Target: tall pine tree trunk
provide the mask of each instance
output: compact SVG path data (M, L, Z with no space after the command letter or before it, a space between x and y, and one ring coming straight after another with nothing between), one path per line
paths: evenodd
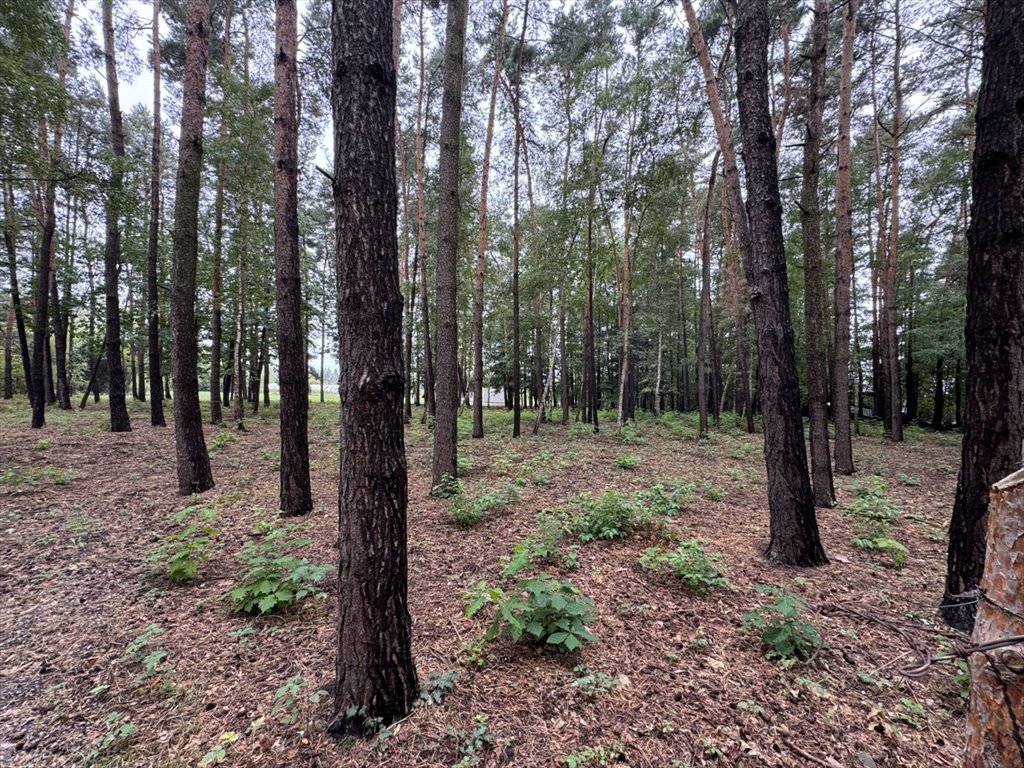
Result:
M13 310L26 389L30 403L33 403L33 387L32 366L18 280L15 238L16 226L14 218L15 208L13 189L10 181L5 181L3 186L4 204L4 239L9 271L11 302Z
M803 178L800 207L804 268L804 319L810 431L811 475L815 507L831 508L835 501L829 446L826 355L824 341L825 309L823 305L823 263L821 249L819 196L820 152L825 93L825 69L827 61L828 0L815 0L812 32L810 77L808 82L803 154Z
M125 141L119 101L117 72L116 68L112 0L103 0L103 29L107 87L107 98L110 115L113 155L110 184L106 206L106 240L104 256L104 285L106 300L106 351L111 432L131 431L125 396L125 377L122 358L120 313L118 287L118 273L120 260L121 236L119 221L125 158Z
M886 389L891 436L893 442L903 441L903 413L897 326L897 287L899 259L900 213L900 190L901 174L900 153L902 137L902 85L901 60L903 39L900 13L900 0L895 0L894 7L895 30L893 75L894 85L894 95L890 176L890 210L888 244L886 249L882 283L883 339L882 347L884 358L883 368L886 376Z
M305 343L301 326L302 307L298 207L298 118L296 101L298 84L297 59L297 13L295 0L277 0L274 108L274 224L278 367L280 403L280 510L287 515L303 514L312 510L308 438L308 381Z
M412 633L407 594L407 478L401 406L403 390L402 357L402 301L398 283L397 212L395 168L396 76L392 58L391 0L335 0L331 22L333 36L334 196L336 218L337 286L341 368L340 389L341 398L339 520L338 650L333 719L328 729L339 734L362 734L367 717L387 725L406 716L420 695L411 647Z
M838 126L836 184L836 227L837 242L834 297L835 311L835 350L832 389L832 407L835 426L834 461L835 473L849 475L855 471L850 420L849 377L851 287L853 278L853 220L851 143L852 101L852 74L858 0L847 0L843 13Z
M203 430L197 367L198 347L196 336L195 300L198 251L198 217L201 182L205 88L209 31L209 0L188 0L186 24L186 47L177 179L176 185L171 288L171 351L173 386L173 404L178 491L182 495L200 493L214 486Z
M435 379L436 405L432 460L432 487L457 476L457 420L459 401L458 326L457 288L458 278L458 255L461 209L459 190L461 134L462 96L468 0L448 0L446 33L444 51L444 77L439 161L436 286L437 368Z
M214 425L222 422L222 403L229 398L222 396L222 345L223 297L222 274L223 230L224 197L227 171L225 156L229 132L228 120L232 62L231 32L234 3L229 1L225 14L223 40L222 75L222 100L220 112L219 141L223 153L218 161L214 201L214 224L211 266L212 273L211 316L210 420Z
M166 426L163 408L162 371L158 285L158 252L160 223L161 139L161 104L160 85L161 75L159 25L160 11L160 0L153 0L152 41L153 101L153 129L151 159L150 214L147 254L147 316L151 426ZM215 388L211 392L212 399Z
M751 249L751 258L745 266L750 287L760 360L759 379L763 413L770 516L770 539L766 554L772 562L790 565L812 566L827 563L820 541L806 459L792 324L790 314L775 145L768 102L767 50L769 27L767 0L747 0L738 7L736 38L737 96L744 147Z
M989 507L989 487L1024 464L1024 259L1020 258L1024 232L1024 125L1020 113L1024 76L1024 6L1014 0L989 0L981 85L976 119L977 135L973 159L973 192L968 240L966 344L967 358L967 420L960 471L949 533L948 566L943 604L956 606L944 609L945 621L967 631L974 623L977 592L985 568L985 528Z

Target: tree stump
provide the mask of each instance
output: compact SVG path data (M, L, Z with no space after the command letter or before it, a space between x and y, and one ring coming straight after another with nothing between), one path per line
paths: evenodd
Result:
M1024 768L1024 641L1001 648L971 654L969 663L971 684L965 768ZM987 554L973 638L975 646L1024 634L1024 470L1020 470L995 484L991 490L987 526Z

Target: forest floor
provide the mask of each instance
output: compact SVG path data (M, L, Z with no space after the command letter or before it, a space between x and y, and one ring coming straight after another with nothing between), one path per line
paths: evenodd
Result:
M430 697L400 724L367 740L339 742L324 733L332 701L320 692L333 678L336 608L333 575L322 583L328 595L255 619L232 613L224 597L245 567L238 555L246 541L265 541L278 505L278 433L274 406L246 420L247 431L207 426L216 488L195 502L216 512L213 552L194 580L179 585L154 572L146 554L177 529L171 516L190 502L175 495L173 432L149 428L144 404L132 404L133 433L109 435L103 403L84 412L48 412L46 429L30 431L25 402L0 404L0 766L23 766L261 766L815 766L841 767L955 765L963 747L963 676L948 662L911 681L896 671L917 661L911 642L936 654L948 651L952 639L935 619L945 565L945 529L955 489L959 436L908 430L905 445L891 445L874 430L854 441L859 474L837 479L838 508L818 512L829 565L808 571L772 566L762 557L768 525L761 437L742 433L730 415L707 440L698 440L691 415L642 420L623 435L550 425L512 441L510 414L490 411L484 440L461 440L466 499L517 489L519 501L466 530L452 524L448 501L429 497L430 435L417 419L408 429L410 602L417 669ZM501 638L481 646L487 616L464 617L461 596L474 580L498 585L504 557L536 528L539 509L578 511L580 493L639 492L659 484L681 503L664 525L638 527L626 538L582 544L569 536L545 571L571 581L595 603L594 641L568 655ZM293 530L312 541L289 552L315 563L336 563L338 456L336 403L312 406L310 435L315 511ZM826 644L810 662L788 665L767 658L757 633L743 627L743 613L774 599L753 588L765 584L780 587L808 604L801 615L819 628ZM730 584L700 595L637 565L645 547L670 547L664 536L700 539L722 556ZM896 568L891 551L858 549L854 492L876 474L875 499L900 510L889 536L907 547L906 564Z

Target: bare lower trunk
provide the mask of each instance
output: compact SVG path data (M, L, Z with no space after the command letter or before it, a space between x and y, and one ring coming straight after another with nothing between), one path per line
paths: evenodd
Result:
M151 158L150 209L147 254L147 296L146 294L151 426L165 426L163 407L162 372L158 287L158 255L160 220L160 188L161 174L160 155L161 151L160 40L159 34L160 0L153 0L152 41L152 67L154 82L153 127Z

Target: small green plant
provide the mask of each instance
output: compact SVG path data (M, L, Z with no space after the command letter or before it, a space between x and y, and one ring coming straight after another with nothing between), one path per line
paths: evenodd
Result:
M134 638L126 645L123 656L126 661L141 665L142 671L138 677L139 680L149 678L157 673L162 662L166 660L168 653L162 646L165 629L158 624L153 623L147 626L143 632Z
M481 754L492 749L497 743L496 737L489 731L487 717L478 714L474 719L474 727L469 731L457 730L450 725L446 727L446 734L458 741L458 750L461 758L452 768L470 768L481 764L482 760Z
M441 481L432 487L430 495L437 498L449 499L458 497L463 493L464 487L461 480L446 474L442 476Z
M457 455L456 464L457 472L459 476L469 473L473 467L473 461L471 457L461 453Z
M32 488L37 488L43 479L55 485L66 485L73 476L69 470L50 466L41 468L35 467L25 467L18 465L13 465L0 472L0 485L15 487L26 485Z
M622 442L631 445L639 445L645 443L640 429L635 421L626 421L618 430L617 435Z
M486 664L486 640L483 636L465 641L460 648L465 655L467 663L478 668L483 668Z
M473 584L463 596L466 616L473 617L486 605L494 605L492 622L484 634L484 640L489 641L500 635L508 637L515 642L527 637L538 643L554 646L559 651L572 651L581 647L583 642L596 639L587 627L594 619L594 604L568 581L563 582L544 573L536 577L519 581L511 592L487 585L483 580Z
M218 451L236 440L235 434L227 429L222 429L210 440L210 447L211 451Z
M697 539L689 539L682 542L675 550L665 551L655 547L646 549L639 559L641 567L649 571L660 573L670 572L687 588L703 594L715 588L729 586L721 556L717 553L708 553L703 542Z
M567 768L593 768L601 766L609 766L623 759L625 755L621 747L616 744L608 747L600 746L585 749L568 755L558 760L559 764L563 765Z
M648 489L638 491L635 495L635 500L638 506L643 510L640 514L646 518L654 520L665 520L675 517L683 508L684 503L692 498L695 488L694 484L677 481L671 484L657 484Z
M287 679L283 685L277 689L273 697L274 704L270 714L285 724L294 724L301 716L301 706L307 702L315 706L328 694L326 690L309 691L309 686L299 674Z
M876 475L870 477L867 484L855 484L852 489L855 498L850 511L856 516L868 520L878 521L891 526L899 518L899 508L894 505L887 495L887 487L884 479Z
M614 464L619 468L628 470L632 470L639 466L641 462L641 457L636 454L626 454L615 457Z
M176 512L173 518L174 523L183 527L164 538L163 543L151 549L147 557L148 562L168 575L172 581L179 582L194 578L200 565L209 561L209 551L219 531L210 524L218 517L215 510L193 505Z
M578 678L572 683L572 687L591 695L596 695L607 693L623 684L623 681L616 677L612 677L601 671L593 671L583 664L575 666L574 671Z
M104 758L109 757L123 750L127 745L136 728L127 715L119 710L107 714L104 720L105 731L93 741L91 750L84 755L82 761L84 765L91 765Z
M905 486L915 487L921 485L920 479L916 477L902 472L898 472L895 477L898 482Z
M743 616L743 629L758 631L768 658L781 660L784 666L790 666L798 661L808 661L816 655L823 643L819 630L810 620L801 617L810 608L803 598L773 586L760 585L754 588L758 593L774 597L772 602L746 612Z
M544 564L553 564L561 553L562 566L570 570L578 567L575 546L562 550L561 543L568 530L568 525L563 515L543 509L536 517L538 529L530 534L520 542L514 545L512 555L504 559L501 574L503 578L515 576L524 570Z
M721 487L706 479L701 485L701 491L703 495L708 501L719 502L725 499L728 493Z
M420 699L430 704L440 704L444 697L453 690L459 677L458 670L449 670L442 673L436 673L430 676L420 687Z
M924 722L927 718L927 714L925 708L919 703L911 699L900 698L900 710L897 716L900 721L918 730L924 730L925 726Z
M633 529L636 510L633 504L626 495L612 490L608 490L596 498L587 492L579 497L580 512L571 520L571 531L584 543L600 540L609 540L626 537Z
M472 527L476 525L488 516L505 510L517 503L520 499L520 492L512 483L505 483L494 490L475 495L459 494L455 499L450 509L450 517L457 526L464 528Z
M36 441L33 445L33 449L37 451L44 451L49 448L51 443L49 439L41 439Z
M199 764L200 768L204 768L211 765L218 765L224 762L227 758L228 751L232 744L238 741L240 737L239 733L235 731L228 731L220 734L217 743L204 755Z
M310 563L307 559L285 554L284 549L306 546L312 542L308 539L284 539L290 529L286 526L268 534L259 542L247 541L238 557L247 565L239 584L223 595L231 600L234 612L251 614L255 613L262 614L286 608L308 597L321 597L325 593L317 586L333 570L330 564L319 565Z
M872 538L856 537L853 542L855 546L861 549L878 551L889 556L890 565L895 568L902 568L906 563L909 551L905 545L891 538L885 537Z

